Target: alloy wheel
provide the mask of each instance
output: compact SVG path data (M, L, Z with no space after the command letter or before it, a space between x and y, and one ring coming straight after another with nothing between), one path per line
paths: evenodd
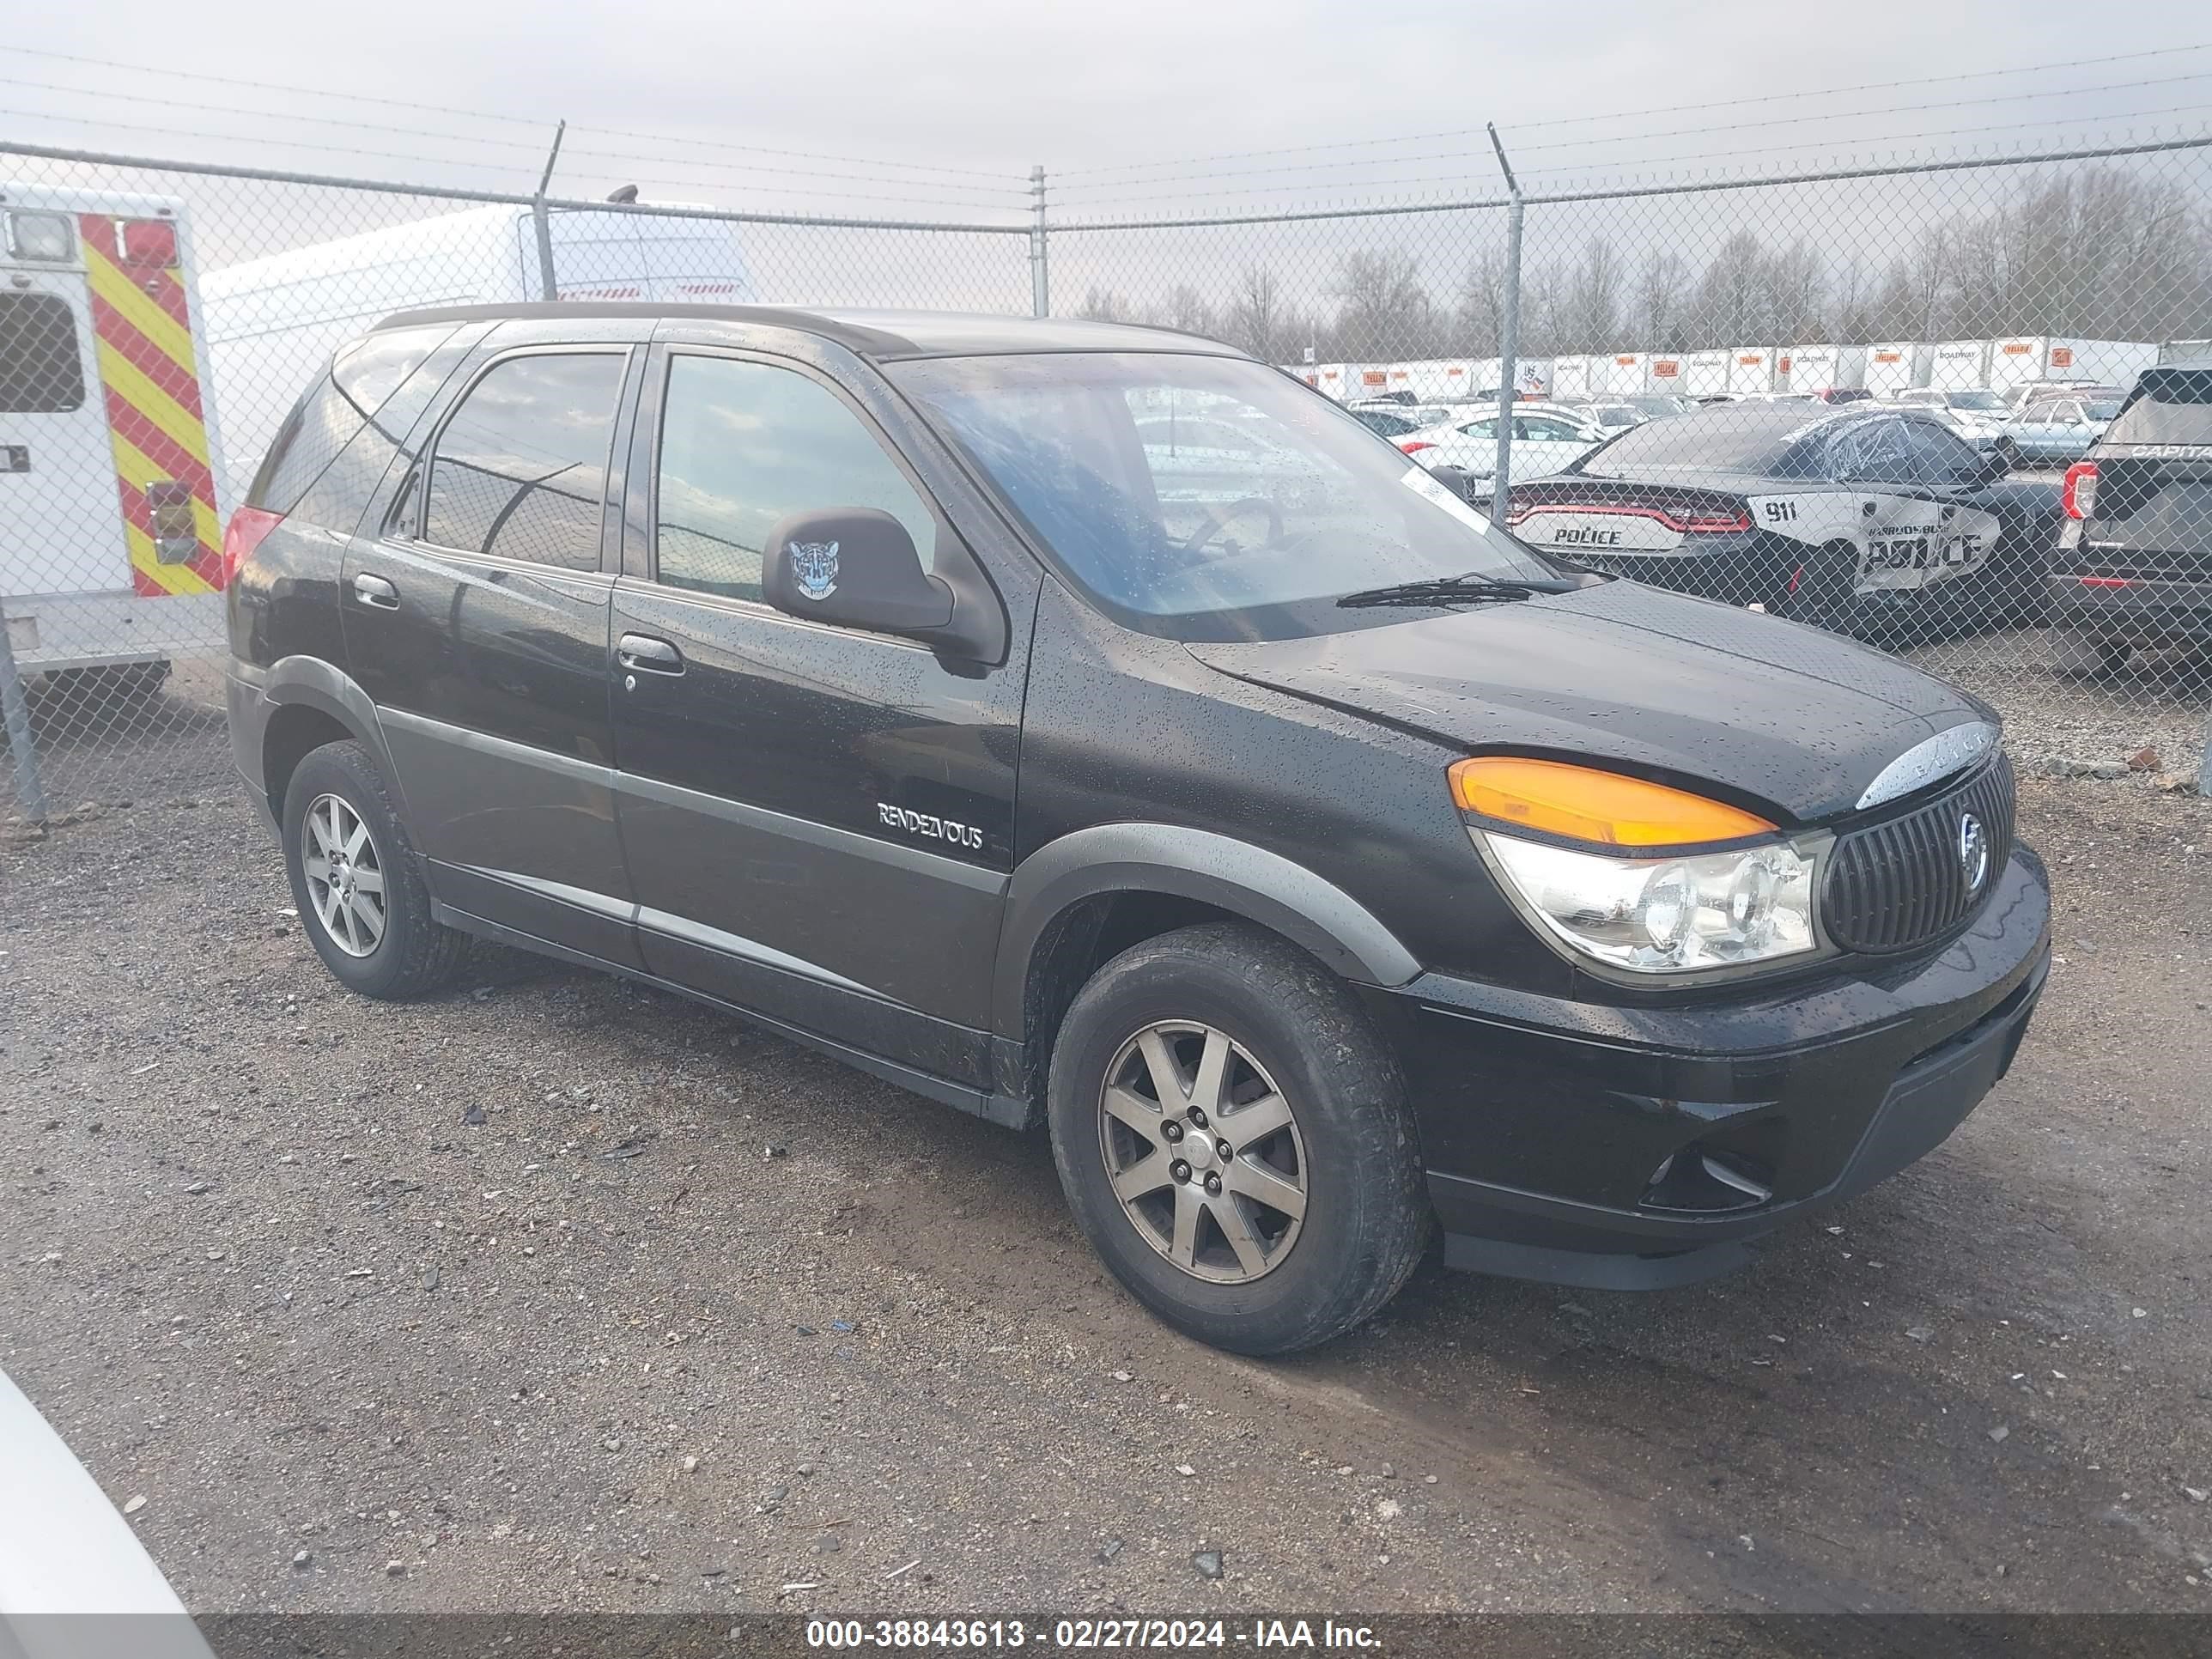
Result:
M1182 1271L1209 1282L1232 1284L1255 1280L1283 1263L1300 1235L1308 1204L1309 1164L1292 1104L1249 1049L1217 1028L1196 1022L1170 1020L1149 1024L1125 1041L1107 1073L1098 1106L1101 1146L1109 1182L1127 1218L1152 1247Z
M343 952L362 958L373 954L383 939L387 922L385 876L381 856L365 822L353 807L337 794L325 793L312 800L301 823L300 849L309 898L325 934Z

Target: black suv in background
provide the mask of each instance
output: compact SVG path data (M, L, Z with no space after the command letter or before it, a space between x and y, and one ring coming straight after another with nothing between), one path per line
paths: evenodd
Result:
M372 997L422 997L448 983L475 934L703 998L938 1100L1012 1127L1047 1126L1078 1221L1124 1285L1180 1329L1247 1352L1285 1352L1350 1328L1395 1293L1441 1219L1452 1264L1578 1285L1681 1284L1741 1261L1747 1240L1897 1170L1941 1142L2008 1068L2045 980L2050 900L2039 862L2013 839L2013 781L1990 710L1948 686L1842 638L1562 564L1507 535L1339 408L1264 363L1185 336L1111 325L947 316L581 304L406 313L349 347L302 396L231 527L229 719L238 764L277 831L309 939L338 981Z
M2065 518L2051 578L2053 622L2059 629L2058 665L2064 672L2107 673L2121 669L2137 648L2202 648L2212 644L2212 358L2158 366L2143 372L2109 426L2065 476L2062 496Z

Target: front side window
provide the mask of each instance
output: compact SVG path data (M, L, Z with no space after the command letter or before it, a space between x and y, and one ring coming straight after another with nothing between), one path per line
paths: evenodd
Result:
M1364 590L1456 576L1552 582L1560 574L1343 410L1267 367L1242 359L1165 353L1041 353L894 363L889 372L952 441L965 451L1063 575L1106 613L1133 629L1186 641L1287 638L1342 632L1407 615L1339 605L1338 599ZM1238 441L1187 446L1180 434L1191 429Z
M935 520L927 506L857 415L826 386L793 368L732 359L678 354L670 362L659 453L655 539L657 578L664 585L753 601L761 598L763 560L769 532L778 520L793 512L852 507L878 508L901 520L926 566L934 558Z
M50 294L0 292L0 414L61 414L78 410L86 400L86 384L75 318L65 301Z
M439 436L430 474L422 538L439 546L576 570L599 568L604 497L617 403L626 366L625 353L529 355L499 362L475 383Z

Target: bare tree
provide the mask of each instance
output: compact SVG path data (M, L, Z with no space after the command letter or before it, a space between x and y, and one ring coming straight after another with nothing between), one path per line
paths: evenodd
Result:
M1616 349L1622 333L1621 296L1624 282L1622 263L1612 243L1601 235L1590 238L1571 276L1565 299L1560 349L1583 352Z
M1419 280L1418 262L1407 252L1395 251L1358 251L1343 255L1331 292L1338 303L1337 349L1347 361L1405 359L1431 355L1435 343L1434 303Z
M1291 353L1278 282L1273 272L1262 267L1249 267L1241 276L1221 320L1224 338L1264 361L1281 362Z
M1106 321L1133 321L1136 315L1135 308L1125 295L1093 285L1088 289L1076 314L1085 319Z
M1679 253L1668 249L1652 252L1645 259L1638 282L1635 307L1637 325L1644 342L1653 349L1674 351L1686 349L1691 342L1687 319L1690 305L1691 274L1686 262Z
M1501 349L1504 315L1505 266L1502 250L1494 245L1484 249L1471 260L1456 297L1454 323L1461 349L1474 357L1496 356Z

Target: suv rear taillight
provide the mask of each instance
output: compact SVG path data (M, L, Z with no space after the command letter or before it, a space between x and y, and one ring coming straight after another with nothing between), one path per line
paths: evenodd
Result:
M2086 520L2094 514L2100 469L2094 461L2081 461L2070 466L2064 476L2062 489L2062 507L2066 516L2075 520Z
M1437 447L1428 441L1407 441L1398 445L1402 453L1410 455Z
M222 580L226 586L265 537L283 522L283 515L256 507L246 507L236 509L225 531L222 550Z

